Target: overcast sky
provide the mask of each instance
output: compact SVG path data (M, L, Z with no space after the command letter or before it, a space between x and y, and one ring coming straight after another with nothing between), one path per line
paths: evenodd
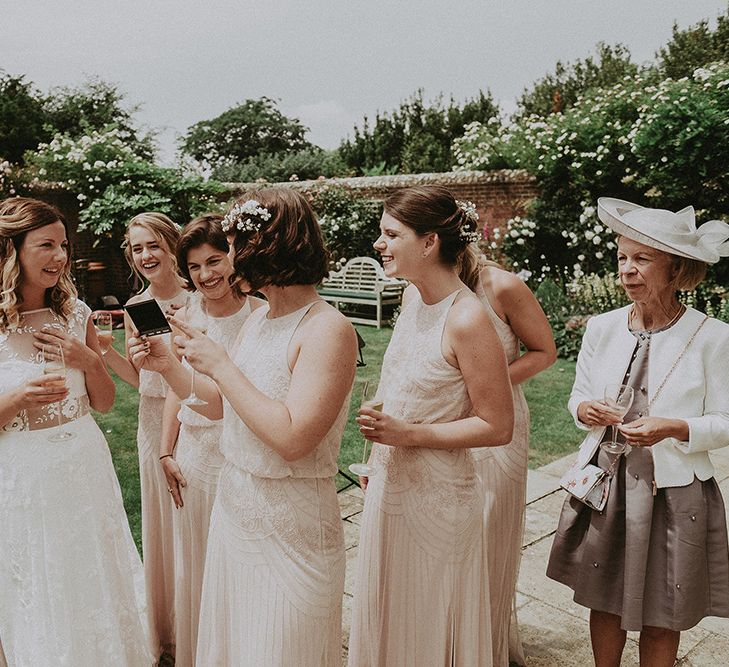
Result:
M239 102L265 95L279 99L282 112L300 119L311 131L307 138L323 147L334 148L366 114L392 109L421 86L429 99L441 92L461 100L487 88L508 112L524 88L551 70L559 59L565 62L590 55L598 41L626 44L637 62L647 62L669 40L674 20L683 28L704 19L714 20L727 8L727 0L394 0L333 1L167 0L44 0L0 0L0 68L13 75L24 74L44 92L55 86L79 85L90 74L118 84L131 102L141 104L140 122L162 131L159 141L167 158L172 154L176 138L196 121L212 118Z

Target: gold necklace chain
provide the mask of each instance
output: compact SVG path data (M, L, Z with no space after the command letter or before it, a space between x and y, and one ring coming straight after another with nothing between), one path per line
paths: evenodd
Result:
M678 303L680 304L676 313L666 324L659 327L655 327L652 329L645 329L645 331L652 332L656 331L658 329L665 329L673 325L686 310L686 305ZM630 330L635 330L633 326L636 315L635 312L635 304L633 304L629 313L628 321Z

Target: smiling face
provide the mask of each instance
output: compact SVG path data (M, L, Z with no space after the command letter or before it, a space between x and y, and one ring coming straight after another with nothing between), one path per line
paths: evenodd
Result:
M229 278L233 272L233 267L227 254L207 243L190 249L187 254L187 265L188 271L195 287L205 298L214 299L222 298L228 295L230 291Z
M27 232L19 250L20 277L21 285L25 288L36 288L45 290L55 287L69 262L69 250L65 228L62 222L58 221Z
M383 212L380 224L380 235L373 246L381 255L384 271L387 276L413 280L419 274L423 267L423 256L432 245L433 234L422 236L418 235L412 228L402 223L386 212Z
M675 264L669 254L645 245L626 237L620 237L617 250L618 270L620 281L628 296L632 301L643 302L669 297L674 291L673 280L676 271Z
M171 254L164 248L163 241L147 228L141 225L134 225L129 231L129 244L135 268L151 284L164 282L170 279L173 272L173 263Z

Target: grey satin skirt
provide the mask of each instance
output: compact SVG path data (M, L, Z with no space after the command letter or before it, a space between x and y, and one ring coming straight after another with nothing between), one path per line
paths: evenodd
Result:
M653 496L653 463L650 451L645 448L635 448L621 458L605 509L599 513L568 495L562 510L548 565L547 576L573 589L575 602L588 608L620 616L623 630L640 631L644 625L680 631L693 627L705 616L729 617L729 551L724 503L716 481L712 478L702 482L695 478L689 486L659 489ZM596 460L603 469L609 468L612 456L600 450Z

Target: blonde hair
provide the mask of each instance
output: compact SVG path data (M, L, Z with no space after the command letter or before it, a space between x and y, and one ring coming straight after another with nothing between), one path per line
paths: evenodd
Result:
M130 240L131 229L135 227L141 227L150 231L161 244L164 250L169 256L172 263L174 273L179 276L179 269L176 254L176 250L180 235L180 228L165 214L157 212L143 212L133 217L129 222L126 229L122 246L125 258L133 274L142 284L141 292L145 287L145 279L135 266Z
M690 291L695 289L705 278L707 269L707 264L699 260L676 255L670 255L673 264L674 274L670 284L675 291Z
M61 212L55 207L39 200L22 197L0 200L0 332L19 326L22 300L19 290L22 280L22 275L19 260L19 252L28 232L61 221L67 233L67 224ZM47 306L66 321L72 311L77 292L72 280L70 270L71 262L69 249L66 263L55 286L46 290L45 300Z

